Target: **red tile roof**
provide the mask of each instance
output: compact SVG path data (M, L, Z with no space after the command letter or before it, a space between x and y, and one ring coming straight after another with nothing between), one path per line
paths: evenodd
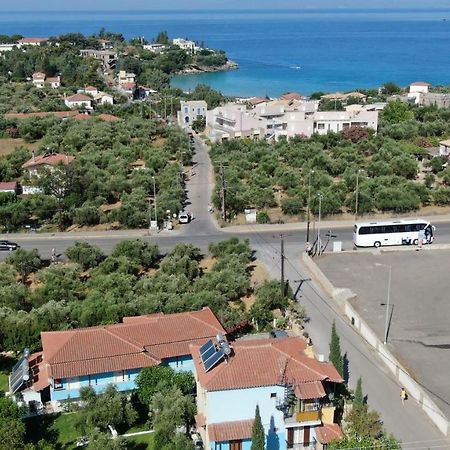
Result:
M103 121L108 122L117 122L121 120L119 117L109 114L101 114L97 116L93 116Z
M38 118L50 116L55 116L61 118L65 118L77 115L80 112L76 111L59 111L55 112L44 112L22 113L8 113L3 116L7 119L24 119L38 117Z
M161 359L166 358L189 355L189 343L201 344L214 337L218 333L225 333L224 329L208 307L200 311L166 315L156 315L124 318L124 323L76 330L41 333L42 346L50 376L57 378L68 378L77 376L146 367L161 363Z
M17 182L13 181L9 181L11 182L0 182L0 191L2 191L15 190L17 187Z
M199 353L199 346L190 345L198 378L202 386L209 391L214 391L277 385L286 380L296 386L301 384L326 381L335 382L343 382L342 378L331 364L320 362L315 359L307 357L305 353L306 343L300 338L285 338L279 339L242 340L232 343L233 353L227 364L219 364L208 372L205 372ZM311 387L303 387L304 394L310 395ZM317 394L323 393L316 386Z
M34 157L29 160L22 165L22 168L29 168L41 165L46 165L55 166L61 164L67 165L74 161L74 157L69 155L61 154L53 153L55 154L46 154Z
M324 424L315 428L318 441L322 444L328 444L333 441L341 439L343 436L343 432L338 424Z
M82 94L75 94L73 95L68 97L65 99L69 102L83 102L92 101L92 98L86 95Z
M210 442L220 442L234 440L247 439L251 438L252 434L252 430L254 419L247 420L226 422L211 424L207 426L207 430Z
M249 98L248 103L249 103L254 106L259 105L257 104L263 103L268 101L267 98L259 97L255 97L250 99Z
M295 387L295 393L298 398L305 400L310 400L320 398L325 398L326 394L325 390L321 381L314 381L316 382L298 383Z
M18 41L16 41L20 44L28 44L46 42L48 41L48 38L44 38L27 37L23 38Z
M136 87L136 83L132 82L124 82L120 84L120 87L125 90L131 90L135 88Z
M283 94L281 97L281 99L290 101L295 100L301 100L304 98L301 94L293 92L288 92L290 93Z
M35 74L34 72L32 76L33 80L41 79L45 79L46 78L46 74L42 72L36 72Z

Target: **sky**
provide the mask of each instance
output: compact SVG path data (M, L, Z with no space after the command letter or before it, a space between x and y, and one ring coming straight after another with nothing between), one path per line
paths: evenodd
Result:
M178 9L182 10L199 9L296 9L349 8L367 9L382 8L411 8L430 9L443 8L450 9L450 0L396 0L305 0L227 0L226 2L217 0L133 0L132 2L124 0L22 0L11 9L5 8L11 11L33 11L52 10L56 11L73 10L101 10L110 11L114 10L133 11L141 9L150 10L155 9L159 10Z

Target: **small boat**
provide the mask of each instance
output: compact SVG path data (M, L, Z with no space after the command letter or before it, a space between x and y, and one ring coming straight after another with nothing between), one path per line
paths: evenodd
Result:
M291 68L297 70L301 69L301 66L297 65L293 65L295 66L291 66Z

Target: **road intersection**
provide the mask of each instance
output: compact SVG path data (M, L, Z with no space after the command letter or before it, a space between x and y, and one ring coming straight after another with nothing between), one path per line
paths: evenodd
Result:
M85 241L98 246L106 253L110 253L113 247L122 240L139 237L147 241L157 243L163 252L181 242L189 242L206 252L209 243L224 240L232 236L248 239L258 258L265 264L271 277L279 279L280 267L279 234L284 234L286 259L285 274L295 292L299 281L308 277L301 263L301 254L305 247L306 232L304 224L267 226L250 225L220 229L208 209L214 184L212 169L206 146L196 140L195 165L187 179L188 203L186 210L193 214L194 220L177 230L149 234L147 230L129 230L125 231L13 235L5 237L17 242L24 248L37 248L43 258L49 258L54 247L59 254L76 241ZM403 442L403 448L417 449L428 448L449 448L450 444L412 400L402 407L399 395L400 388L386 370L381 359L360 337L332 303L311 280L302 284L299 300L305 307L310 320L307 329L318 353L328 356L331 325L334 320L341 339L341 346L349 361L349 385L354 388L358 377L362 376L364 393L368 395L369 405L381 413L386 429ZM329 223L323 222L323 230L332 229L347 250L352 248L352 223ZM439 224L437 234L439 243L450 243L450 220Z

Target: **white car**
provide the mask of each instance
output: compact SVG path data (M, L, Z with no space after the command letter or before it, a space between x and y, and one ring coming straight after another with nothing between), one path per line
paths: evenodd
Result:
M185 224L189 223L192 219L191 213L183 212L179 214L178 219L179 223L184 224Z

